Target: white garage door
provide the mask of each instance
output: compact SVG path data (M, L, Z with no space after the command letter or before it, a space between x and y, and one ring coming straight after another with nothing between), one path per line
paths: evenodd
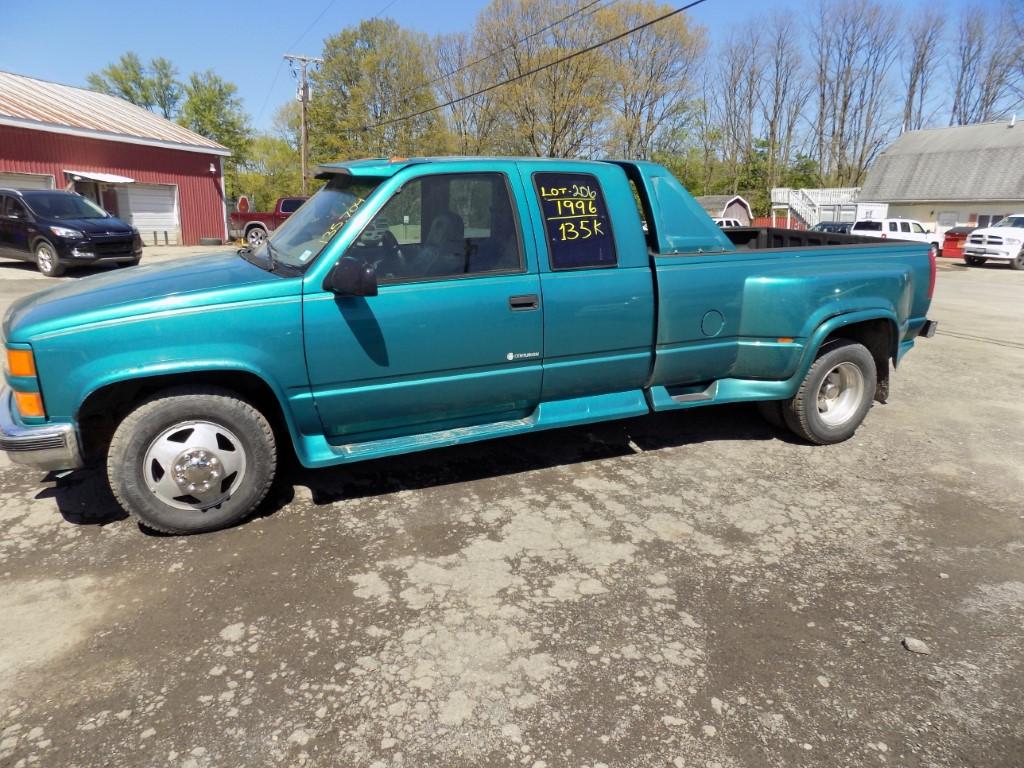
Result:
M139 230L146 246L154 244L154 231L157 242L162 245L167 237L167 242L175 245L180 242L180 226L176 201L176 187L168 185L150 185L134 183L117 187L117 194L119 217L133 225Z
M17 173L10 173L0 172L0 187L19 189L53 189L53 177L49 175Z

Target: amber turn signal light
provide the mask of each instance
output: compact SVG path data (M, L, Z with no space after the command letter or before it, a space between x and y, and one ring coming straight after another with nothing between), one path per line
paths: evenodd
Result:
M40 393L34 392L15 392L14 394L17 408L22 417L32 417L41 418L45 417L45 411Z
M6 349L9 375L21 377L36 377L36 370L33 354L31 350L21 349Z

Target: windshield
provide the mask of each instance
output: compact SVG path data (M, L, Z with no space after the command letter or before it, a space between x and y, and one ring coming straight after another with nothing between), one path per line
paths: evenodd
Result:
M274 262L296 269L302 269L311 262L359 209L366 199L384 179L376 178L357 178L339 175L333 178L275 230L267 242L255 249L254 254L263 258L268 258L268 248L272 250Z
M77 194L60 192L35 192L22 194L24 198L34 213L40 217L54 219L96 219L107 218L111 215L91 201Z
M1024 216L1010 216L1012 217L1007 217L998 222L995 226L998 227L1003 227L1024 228Z

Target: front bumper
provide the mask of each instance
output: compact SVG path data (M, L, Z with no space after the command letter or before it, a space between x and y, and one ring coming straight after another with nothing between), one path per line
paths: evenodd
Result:
M993 260L1001 260L1010 261L1016 257L1018 252L1009 250L983 246L973 245L966 245L963 250L964 256L971 256Z
M89 239L78 239L76 240L60 240L57 244L57 250L59 258L69 264L121 264L138 262L142 255L142 248L141 241L128 239L105 241L96 241Z
M47 424L32 426L22 424L15 409L12 393L6 386L0 389L0 450L6 451L11 462L30 466L43 470L64 470L80 468L83 464L77 433L72 424Z

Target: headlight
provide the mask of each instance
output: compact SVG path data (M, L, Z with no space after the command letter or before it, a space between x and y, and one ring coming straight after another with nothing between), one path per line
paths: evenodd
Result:
M1022 240L1015 238L1005 238L1004 242L1007 244L1016 246L1021 244Z
M59 237L70 239L79 239L84 236L82 232L74 229L59 227L50 227L50 231Z

